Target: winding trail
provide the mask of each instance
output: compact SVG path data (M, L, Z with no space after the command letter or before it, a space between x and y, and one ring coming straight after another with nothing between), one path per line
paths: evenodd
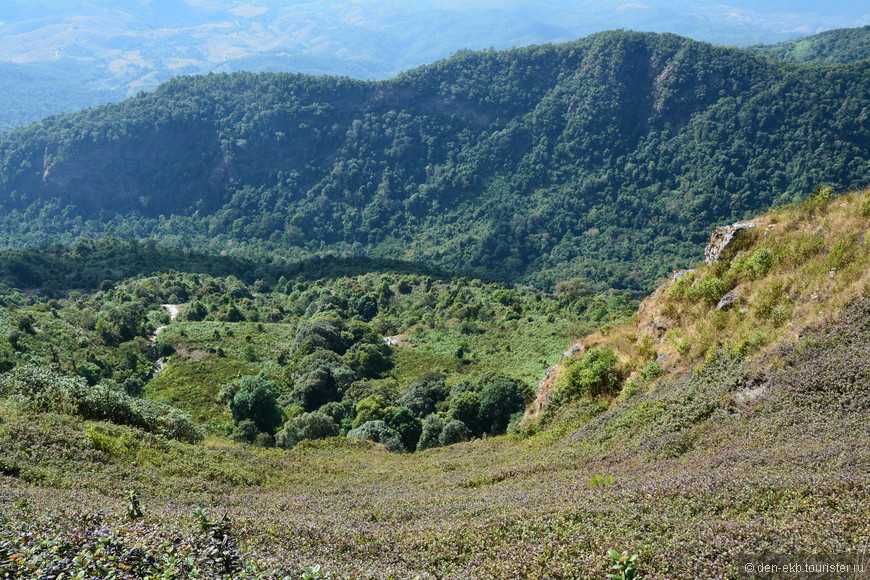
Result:
M181 309L181 305L171 304L162 304L163 308L169 313L170 319L170 323L176 319ZM155 361L155 370L151 376L152 380L160 371L162 371L166 364L166 358L160 358ZM168 324L156 328L152 335L148 339L149 344L154 347L157 337L162 331L168 327Z

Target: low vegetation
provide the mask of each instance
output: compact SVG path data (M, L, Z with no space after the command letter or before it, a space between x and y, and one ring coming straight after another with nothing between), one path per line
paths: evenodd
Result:
M310 281L281 279L248 282L229 276L167 272L108 283L103 289L55 295L9 290L3 294L0 391L0 573L6 577L237 578L606 578L740 577L740 555L764 553L839 553L858 561L870 538L864 507L870 483L867 412L870 408L869 191L839 196L821 188L806 202L759 216L718 261L661 286L630 321L621 320L626 298L586 291L579 280L561 285L556 296L469 280L386 273ZM606 326L583 339L584 353L568 357L536 394L527 353L540 353L538 376L557 360L573 332L602 322ZM152 417L173 417L197 436L175 436ZM537 395L543 411L520 422L524 405ZM173 296L184 306L174 321L161 306ZM158 412L161 399L185 407L190 414ZM740 293L730 309L718 309L719 293ZM511 334L510 351L485 340ZM154 376L156 359L167 365Z

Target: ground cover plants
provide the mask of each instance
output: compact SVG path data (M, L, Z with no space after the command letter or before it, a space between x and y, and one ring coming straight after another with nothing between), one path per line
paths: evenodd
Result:
M170 272L111 282L98 290L48 296L9 289L0 314L0 498L0 575L10 578L108 577L367 578L603 578L636 566L635 578L742 578L739 560L743 554L843 554L859 563L870 541L865 503L870 487L870 389L870 284L867 279L870 191L838 196L821 188L807 202L766 213L720 260L664 285L626 322L622 297L589 291L577 280L561 285L555 296L468 280L389 272L319 280L267 278L245 282L236 277ZM137 403L182 405L202 438L198 443L134 421ZM539 372L558 361L576 329L603 322L606 327L581 339L584 349L564 360L536 393L528 353L541 357ZM535 395L542 410L518 423L517 412ZM719 292L740 291L731 309L717 309ZM112 416L94 414L101 408L89 395L111 403ZM161 304L185 304L173 321Z

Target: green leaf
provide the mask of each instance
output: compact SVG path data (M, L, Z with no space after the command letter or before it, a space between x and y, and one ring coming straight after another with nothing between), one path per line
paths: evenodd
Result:
M610 557L615 560L619 561L621 556L620 553L615 550L609 550L608 553L609 557Z

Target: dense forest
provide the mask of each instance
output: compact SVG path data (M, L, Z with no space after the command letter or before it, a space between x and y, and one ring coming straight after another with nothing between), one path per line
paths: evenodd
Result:
M672 35L621 32L600 33L575 42L502 51L463 52L381 83L286 74L237 74L182 77L121 103L52 118L0 136L0 244L17 247L69 242L84 236L153 237L164 245L246 258L301 260L320 256L390 258L551 289L561 280L579 277L597 289L647 289L672 268L694 262L710 228L770 206L801 199L821 183L845 190L867 182L870 66L866 60L836 67L785 63L738 49L720 48Z

